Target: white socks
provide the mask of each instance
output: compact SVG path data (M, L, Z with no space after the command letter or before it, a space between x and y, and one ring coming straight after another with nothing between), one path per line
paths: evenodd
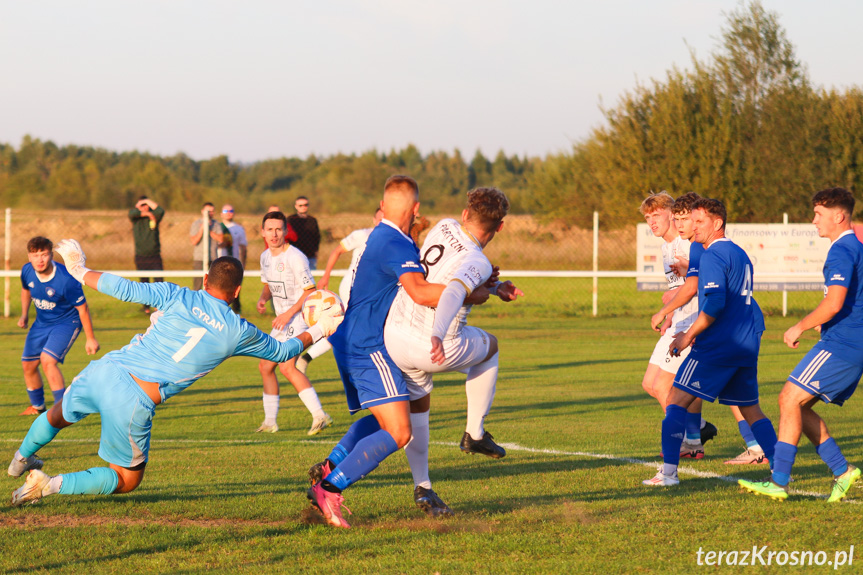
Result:
M312 386L308 388L300 391L298 395L301 400L310 413L313 415L314 419L318 419L322 418L326 415L323 409L316 392Z
M279 394L271 395L264 393L263 396L263 404L265 416L264 424L275 425L277 422L277 417L279 409Z
M308 348L306 349L305 353L308 354L311 359L315 359L319 357L332 349L332 346L325 337L318 341Z
M431 483L429 477L429 464L428 460L430 436L429 425L429 411L421 413L411 413L410 417L412 429L412 439L404 448L413 477L415 486L421 486L427 489L431 489Z
M490 410L495 394L499 355L497 352L493 357L484 362L471 367L467 373L466 389L467 401L467 420L466 431L475 440L481 440L484 433L483 422Z

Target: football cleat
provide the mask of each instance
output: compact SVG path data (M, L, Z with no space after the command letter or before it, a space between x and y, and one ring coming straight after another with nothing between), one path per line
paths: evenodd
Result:
M465 432L460 443L460 449L466 453L485 455L494 459L499 459L505 457L506 453L505 449L494 442L493 437L488 431L485 431L481 440L474 440L467 431Z
M842 500L846 495L851 486L861 477L861 469L849 464L847 471L841 475L834 477L831 495L830 495L826 502L837 502Z
M43 405L42 407L36 407L31 405L26 409L19 414L19 416L37 416L45 412L47 408Z
M414 500L418 508L431 517L446 516L453 516L454 514L447 504L431 489L420 486L416 486L414 492Z
M680 454L680 458L695 459L699 460L704 458L704 451L702 443L691 443L683 442L681 445Z
M704 444L709 441L715 438L718 434L718 430L715 425L707 421L706 420L704 426L700 429L701 439L701 443Z
M309 469L308 474L311 487L320 482L330 474L332 470L330 460L326 459L323 461L315 464Z
M279 428L276 422L271 424L265 421L261 425L256 431L256 433L274 433L278 432Z
M675 486L679 484L679 480L677 470L671 475L666 475L662 473L662 469L660 468L654 477L648 480L644 480L642 483L646 486L657 487L661 486L666 487L671 486Z
M344 497L339 493L334 493L324 490L320 483L317 483L307 490L307 497L311 503L323 516L326 521L331 525L344 528L350 528L350 526L343 517L341 513L341 508L344 507L348 514L352 514L350 510L344 505Z
M741 479L737 482L742 488L749 492L769 497L774 500L783 501L788 498L788 494L785 488L775 483L770 479L762 481L750 481Z
M307 352L298 357L295 363L296 369L302 373L302 374L306 374L306 370L313 359Z
M52 478L38 469L33 469L30 472L23 486L12 492L11 506L18 506L35 503L48 494L44 492Z
M332 417L325 413L323 417L314 419L313 423L311 427L307 433L307 435L312 436L317 434L327 427L333 424L333 420Z
M43 466L43 461L32 455L25 459L19 459L16 453L8 467L8 475L12 477L19 477L29 470L41 470Z
M725 461L725 464L737 465L746 464L759 464L768 462L760 446L755 446L757 447L748 448L743 452L734 458L730 460Z

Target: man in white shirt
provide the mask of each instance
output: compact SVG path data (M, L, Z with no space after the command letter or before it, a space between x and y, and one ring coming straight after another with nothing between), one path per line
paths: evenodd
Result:
M462 225L452 219L443 219L428 233L420 253L428 282L447 285L435 309L417 304L401 288L390 309L384 332L387 351L404 374L411 400L411 424L414 436L405 449L415 483L414 502L430 516L451 515L452 511L431 488L428 470L430 392L433 388L432 373L466 371L467 425L459 447L466 453L478 453L497 459L507 454L484 428L483 423L493 401L498 371L498 344L494 336L478 328L465 325L472 303L483 303L487 297L482 289L495 271L482 250L502 227L510 203L502 192L495 188L478 188L468 193L468 205L462 214ZM524 294L509 282L494 284L493 292L506 302Z
M285 242L286 218L282 212L270 212L263 217L262 232L269 248L263 252L260 260L263 288L257 307L259 313L265 313L267 301L272 300L276 316L272 323L273 329L270 335L279 341L285 341L308 329L301 312L303 303L308 295L316 288L307 259L299 250ZM304 404L313 417L313 423L307 435L315 435L333 423L333 419L323 410L317 395L308 378L295 367L296 357L278 365L281 372L295 388ZM259 366L263 381L263 400L265 419L256 432L278 432L277 416L279 407L279 384L275 371L277 364L271 361L261 360Z

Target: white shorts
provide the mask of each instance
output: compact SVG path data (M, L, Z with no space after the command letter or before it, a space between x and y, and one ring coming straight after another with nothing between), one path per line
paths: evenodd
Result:
M301 313L297 313L281 330L274 328L269 335L282 343L293 337L295 337L309 329L303 318Z
M409 394L411 400L415 400L431 393L433 386L432 374L447 372L465 372L468 368L483 362L488 355L490 344L490 337L484 330L470 326L464 326L459 337L444 339L445 361L442 365L432 363L430 356L431 344L429 339L420 338L413 334L397 328L386 326L384 335L387 351L395 363L403 372Z
M669 348L674 338L670 328L658 341L648 363L656 365L662 370L673 374L677 373L678 369L691 350L691 346L686 349L677 357L672 357L669 352Z

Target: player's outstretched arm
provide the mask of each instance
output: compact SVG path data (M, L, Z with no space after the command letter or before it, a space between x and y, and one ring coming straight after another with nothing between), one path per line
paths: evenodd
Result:
M318 289L328 289L328 286L331 273L335 266L340 256L346 252L345 248L339 243L330 255L327 262L324 272L321 279L318 283Z
M785 332L783 339L786 344L792 348L797 348L799 344L799 339L804 331L820 326L829 321L841 310L847 296L848 288L840 285L830 285L827 289L827 293L815 309L809 314Z
M498 282L492 292L493 295L497 295L501 300L507 303L514 301L519 297L525 295L523 291L513 284L510 280L502 282Z
M399 279L405 290L416 304L432 307L436 307L440 297L446 286L439 284L428 283L422 273L416 272L408 272L401 274Z

